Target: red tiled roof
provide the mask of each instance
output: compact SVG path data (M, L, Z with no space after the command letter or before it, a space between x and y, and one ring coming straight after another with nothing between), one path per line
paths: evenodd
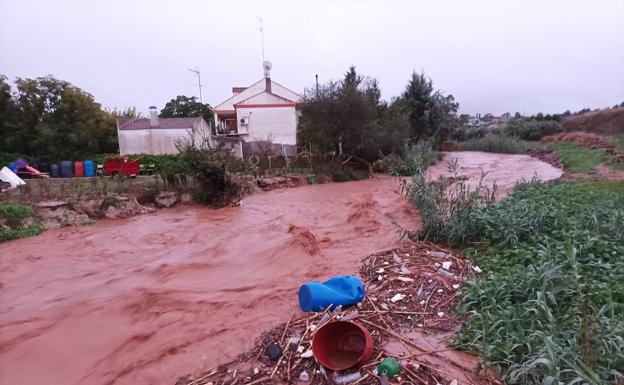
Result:
M118 126L120 130L147 129L188 129L193 127L193 124L201 117L178 117L176 118L159 118L159 126L155 127L150 127L150 118L140 118L136 119L120 118L117 119Z

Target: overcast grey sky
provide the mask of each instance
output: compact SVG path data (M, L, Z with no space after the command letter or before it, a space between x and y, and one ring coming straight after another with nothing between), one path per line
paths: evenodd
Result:
M94 95L96 100L109 108L135 106L144 113L152 103L160 108L177 94L198 95L196 80L187 68L201 69L204 101L215 105L230 95L231 87L249 85L262 77L260 37L256 15L264 19L266 58L273 62L272 79L298 92L314 84L314 75L318 74L321 82L340 78L349 65L354 64L361 73L378 78L385 99L389 99L403 90L413 70L424 70L439 88L454 95L459 102L461 112L556 112L609 106L624 101L624 0L500 1L264 1L56 0L52 1L0 0L0 72L10 77L34 77L50 74L73 83Z

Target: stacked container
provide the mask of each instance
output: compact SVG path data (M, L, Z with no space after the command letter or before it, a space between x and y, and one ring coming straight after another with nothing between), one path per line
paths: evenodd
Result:
M51 177L54 178L59 178L61 177L60 168L58 164L55 163L51 165Z
M73 162L71 161L61 161L60 164L60 173L61 177L65 178L69 178L73 177L74 171Z
M85 175L83 162L81 161L75 161L74 164L74 176L77 177L84 177Z
M95 175L95 169L94 162L91 160L85 160L84 163L84 176L87 177L94 177Z

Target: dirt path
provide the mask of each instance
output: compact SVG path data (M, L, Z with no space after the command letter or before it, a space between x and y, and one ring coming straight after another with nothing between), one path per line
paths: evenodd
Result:
M213 210L194 207L181 208L124 220L101 222L94 226L49 231L37 237L0 244L0 384L173 384L178 376L215 366L248 349L261 332L285 320L298 309L296 291L301 282L356 272L361 258L369 253L398 246L398 231L391 223L392 218L411 228L418 225L417 215L399 194L396 178L379 177L367 181L308 186L262 193L246 198L241 207ZM546 170L552 176L548 164L522 157L472 153L460 156L474 166L501 168L506 183Z

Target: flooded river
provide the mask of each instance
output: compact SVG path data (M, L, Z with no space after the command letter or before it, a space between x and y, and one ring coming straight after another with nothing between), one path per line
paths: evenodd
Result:
M389 177L378 177L366 181L306 186L257 194L244 199L242 206L213 210L197 207L182 207L124 220L98 222L95 226L50 230L37 237L0 244L0 384L173 384L178 377L223 363L249 348L262 331L288 319L298 309L296 290L306 280L322 280L333 275L355 273L360 258L372 252L397 246L399 241L397 228L390 222L394 219L411 229L419 225L416 213L400 195L397 180ZM523 162L521 167L534 167L525 174L542 173L551 178L548 164ZM513 170L507 170L507 180L513 179Z
M374 251L398 245L398 231L391 223L393 218L410 227L416 226L416 214L399 194L396 179L380 177L368 181L306 186L253 195L243 200L242 206L215 210L196 207L184 207L125 220L101 222L94 226L48 231L38 237L1 244L0 357L0 384L121 384L174 383L178 376L222 363L248 348L261 332L286 319L298 309L296 292L301 282L356 272L359 258Z

